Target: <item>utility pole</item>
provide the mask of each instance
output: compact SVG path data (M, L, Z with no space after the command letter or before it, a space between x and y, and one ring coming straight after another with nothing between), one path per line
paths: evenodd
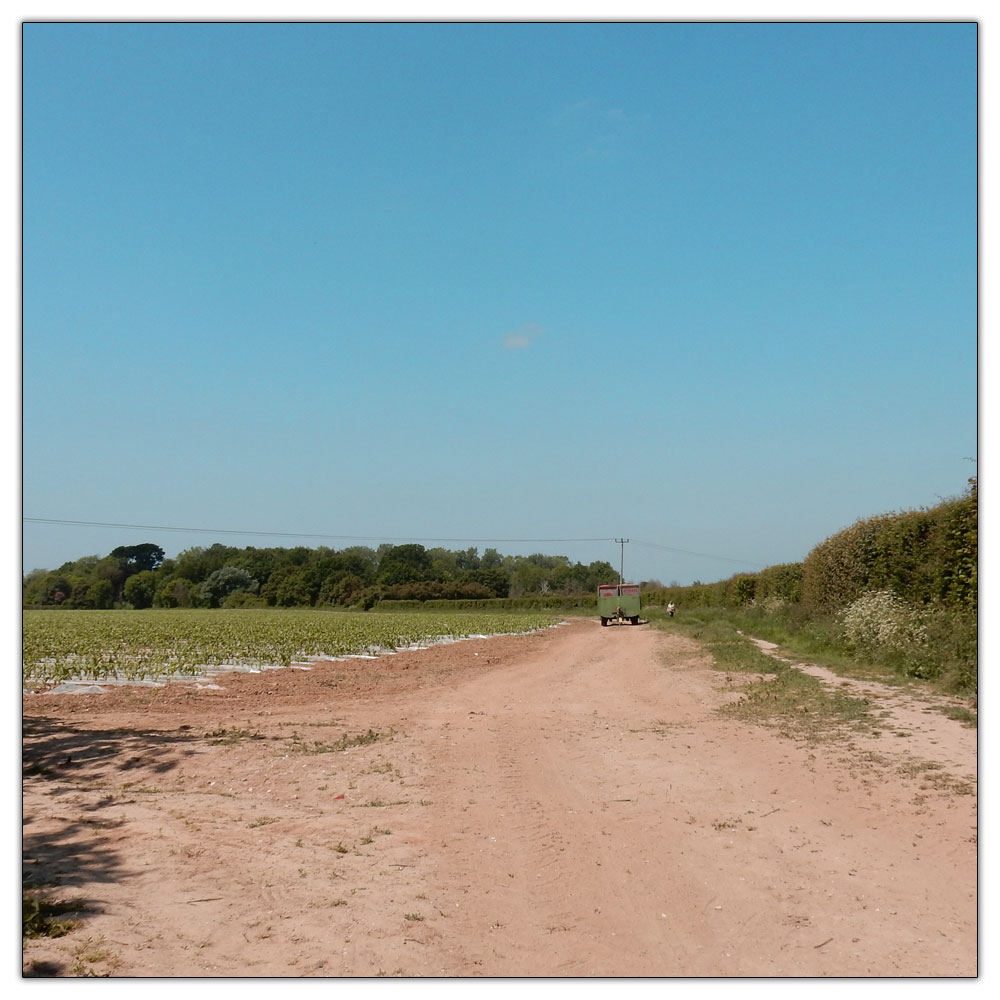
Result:
M624 564L624 544L629 542L629 538L616 538L614 542L620 543L621 547L620 579L620 584L624 582L623 568Z

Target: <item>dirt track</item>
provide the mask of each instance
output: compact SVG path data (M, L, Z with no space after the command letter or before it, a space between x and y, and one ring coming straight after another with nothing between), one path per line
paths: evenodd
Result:
M920 712L876 740L851 737L818 747L718 716L716 708L739 695L691 641L647 627L602 628L592 621L579 621L535 636L478 640L367 661L320 664L314 670L223 676L220 690L124 689L101 695L25 696L25 868L57 898L81 900L82 922L67 937L27 942L24 969L35 975L246 976L974 976L977 968L976 734L935 712ZM377 741L325 753L339 738L370 732Z

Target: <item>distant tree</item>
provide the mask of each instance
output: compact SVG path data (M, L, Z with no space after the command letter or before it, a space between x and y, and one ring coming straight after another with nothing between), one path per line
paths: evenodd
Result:
M41 598L49 573L45 570L35 568L22 577L22 604L27 607L42 603Z
M71 604L74 592L78 592L78 588L85 585L82 580L60 573L50 575L45 585L41 603L51 605Z
M365 588L365 581L357 575L349 573L336 578L330 578L325 581L318 596L318 603L330 605L348 606L354 603L355 595Z
M398 546L394 546L384 553L380 559L377 579L379 583L389 586L429 579L432 570L431 559L423 545L417 544L406 544Z
M92 574L96 567L103 561L101 556L93 555L89 555L77 559L77 560L63 564L60 568L60 572L66 573L80 577L86 577ZM111 557L103 557L108 560Z
M487 588L493 597L506 598L510 591L510 582L506 574L501 569L473 569L463 574L462 580L478 584Z
M143 543L138 545L128 546L119 546L109 554L118 560L120 565L131 573L156 570L163 561L165 553L162 548L152 543Z
M519 596L529 593L544 593L548 586L549 571L533 562L519 556L517 563L511 574L510 579L511 586L510 591L510 596Z
M188 579L195 583L200 583L207 579L210 574L226 565L236 565L240 554L241 550L216 543L208 548L194 547L179 554L175 561L174 572L180 577Z
M163 549L152 543L144 543L137 545L116 547L107 558L107 562L111 564L107 577L112 587L113 601L117 603L124 600L124 585L131 576L144 571L153 571L162 563L164 556ZM102 570L103 560L94 567L93 572L96 573Z
M484 569L498 569L503 565L503 560L498 551L494 548L486 548L481 558L479 568Z
M185 579L195 583L200 583L208 576L211 570L203 569L203 563L202 556L205 551L201 546L195 546L180 553L174 561L174 572L178 578Z
M208 578L202 583L200 591L200 599L211 607L217 607L230 595L238 591L247 591L255 594L259 588L258 581L252 577L246 570L235 566L225 566L209 574Z
M584 589L586 574L586 569L579 564L554 568L549 577L549 584L553 591L566 594L578 593Z
M304 566L286 565L278 568L271 575L267 583L261 590L261 596L265 598L269 605L283 607L307 606L311 604L311 593Z
M159 583L159 579L156 573L150 570L144 570L129 577L125 582L123 592L125 600L137 609L151 608Z
M279 549L247 547L229 561L228 564L244 569L262 586L266 583L273 571L280 565L282 561Z
M587 568L586 581L585 590L595 590L602 584L618 582L619 574L607 561L594 561Z
M111 581L103 577L99 577L89 581L82 581L75 585L71 596L72 606L83 609L105 610L113 607L115 597Z
M534 553L526 557L522 557L524 561L545 569L554 569L560 567L566 567L570 565L569 557L558 555L551 556L540 553Z
M471 547L464 551L455 552L455 563L458 570L476 570L480 568L480 559L477 547Z
M375 551L369 547L363 546L353 546L340 551L339 556L340 564L345 571L359 577L367 584L374 583L377 573L377 559Z
M430 576L435 579L442 580L452 580L459 574L456 553L440 547L435 547L427 551L431 564Z
M301 566L308 563L314 551L304 546L297 546L283 551L285 561L293 565Z
M161 608L190 608L196 604L199 586L188 579L181 577L176 577L162 583L154 598L153 606Z
M303 569L303 577L309 593L309 603L338 603L329 601L329 592L339 579L352 575L350 568L354 561L326 547L317 550L313 557Z

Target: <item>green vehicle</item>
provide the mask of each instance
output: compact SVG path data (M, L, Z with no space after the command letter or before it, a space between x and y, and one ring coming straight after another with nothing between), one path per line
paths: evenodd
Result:
M640 585L620 583L599 586L598 595L598 610L602 626L606 626L610 623L623 624L627 621L632 625L639 625L640 601Z

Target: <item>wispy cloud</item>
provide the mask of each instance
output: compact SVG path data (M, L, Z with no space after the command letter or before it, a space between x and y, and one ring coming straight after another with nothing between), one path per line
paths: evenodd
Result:
M586 98L564 106L554 114L551 121L556 134L571 147L574 154L582 158L605 160L616 159L628 153L648 120L648 115L633 112L593 98Z
M527 349L545 332L537 323L529 322L506 333L501 340L503 348L510 351Z

